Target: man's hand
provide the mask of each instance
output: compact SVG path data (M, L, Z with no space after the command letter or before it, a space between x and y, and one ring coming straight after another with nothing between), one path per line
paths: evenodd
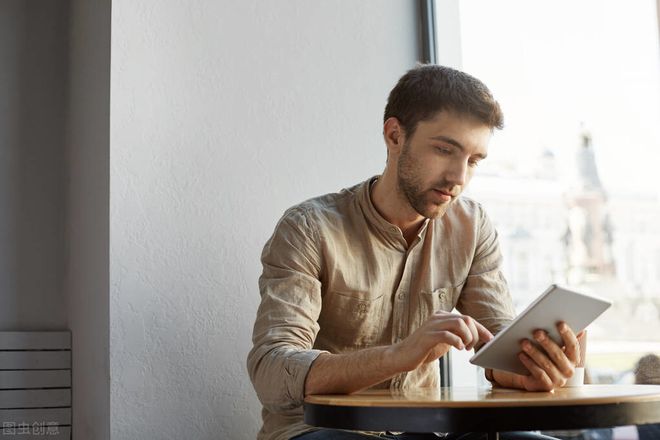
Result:
M555 388L563 386L574 373L575 366L580 362L580 351L578 338L566 323L562 322L557 324L557 328L562 338L564 344L562 348L550 338L545 331L540 330L534 331L534 339L541 346L542 350L526 339L521 342L522 351L519 355L520 359L530 372L531 376L523 376L521 383L526 390L535 391L549 391Z
M392 346L395 356L400 359L402 371L411 371L423 364L434 361L448 352L451 346L461 350L465 349L469 350L473 348L480 342L489 342L493 336L488 329L469 316L437 311L415 331L404 340Z
M562 387L573 374L576 365L580 363L580 348L578 339L582 338L583 332L576 336L570 327L565 322L559 322L557 327L563 341L563 346L559 346L542 330L535 331L533 337L540 347L534 344L528 339L521 341L522 352L519 353L519 358L531 374L524 376L498 371L493 372L495 381L501 385L524 389L530 391L550 391L555 388Z
M374 347L341 354L321 353L312 365L305 381L304 394L337 394L350 393L370 387L401 373L413 370L423 364L437 359L447 353L451 346L461 349L471 349L480 342L487 342L493 338L492 334L483 326L468 316L443 312L436 312L415 331L401 342L391 345Z

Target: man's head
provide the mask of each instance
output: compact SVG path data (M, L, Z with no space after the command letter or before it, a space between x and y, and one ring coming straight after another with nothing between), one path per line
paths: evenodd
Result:
M384 122L393 117L397 119L408 137L412 137L419 122L432 118L437 113L441 111L447 111L471 117L481 122L492 129L503 129L503 115L499 105L487 87L479 80L463 72L448 67L436 65L421 65L410 70L402 76L390 93L384 114Z
M388 149L388 164L385 172L396 180L398 193L417 214L433 219L444 214L448 206L462 191L469 181L478 162L486 157L488 146L493 129L503 127L503 117L499 106L483 83L467 74L450 68L434 65L424 65L411 70L402 77L390 94L385 111L384 134Z

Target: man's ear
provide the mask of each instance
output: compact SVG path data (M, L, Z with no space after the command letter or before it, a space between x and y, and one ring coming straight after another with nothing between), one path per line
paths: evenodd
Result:
M390 117L384 122L383 133L388 151L388 156L392 155L397 156L399 155L405 142L405 133L398 119L394 117Z

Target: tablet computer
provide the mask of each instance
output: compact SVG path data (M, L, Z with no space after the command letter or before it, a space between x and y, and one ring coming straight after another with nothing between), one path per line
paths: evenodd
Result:
M610 301L580 293L556 285L552 285L520 314L519 314L510 325L501 331L470 358L470 363L486 368L502 370L524 375L531 374L518 358L518 354L522 351L520 344L521 339L527 338L536 344L533 338L533 332L538 329L545 330L558 344L563 345L561 337L556 327L557 322L564 321L571 327L576 334L585 328L600 315L611 305Z

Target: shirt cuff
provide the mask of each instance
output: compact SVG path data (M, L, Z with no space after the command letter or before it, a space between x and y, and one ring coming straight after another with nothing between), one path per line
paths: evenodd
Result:
M306 379L312 364L321 353L329 353L328 351L312 349L298 352L288 357L284 366L286 377L285 381L286 387L286 391L288 399L297 406L302 404L304 400L304 388Z

